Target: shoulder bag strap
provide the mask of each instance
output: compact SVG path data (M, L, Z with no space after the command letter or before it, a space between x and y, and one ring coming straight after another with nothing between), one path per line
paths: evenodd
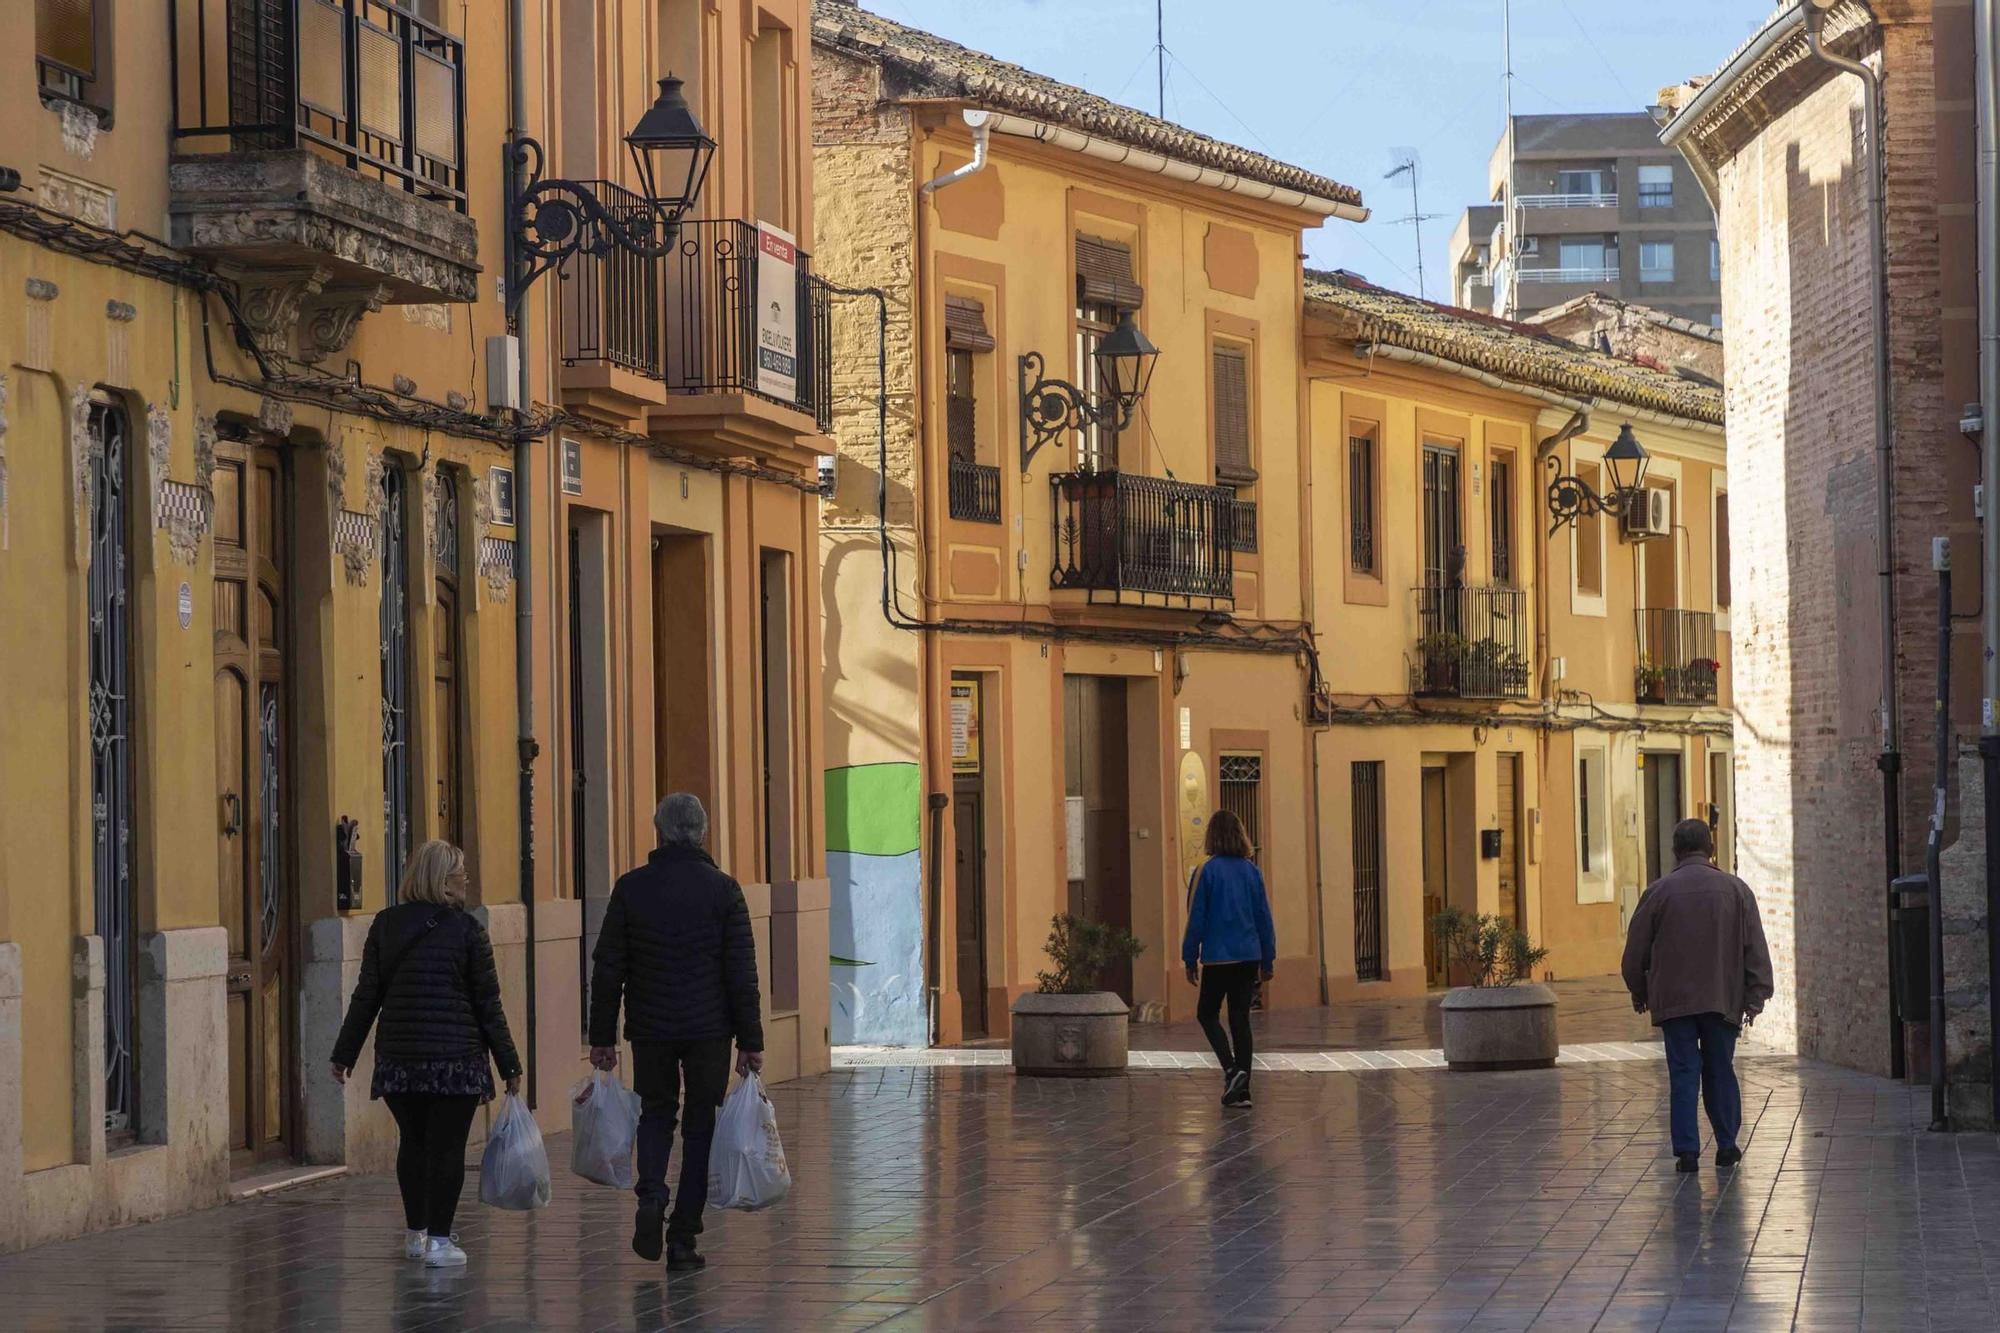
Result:
M387 996L394 978L403 964L419 945L424 941L440 922L444 913L440 911L432 914L421 931L410 942L406 944L384 968L381 986L383 996Z

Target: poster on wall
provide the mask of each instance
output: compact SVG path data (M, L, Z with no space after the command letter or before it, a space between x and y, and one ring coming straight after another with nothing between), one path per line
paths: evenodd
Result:
M979 687L977 681L954 681L950 688L950 718L952 763L954 774L978 775L981 771L980 710Z
M756 387L761 393L787 401L797 401L797 254L794 238L788 233L761 223L757 227L758 246L756 280L757 375Z

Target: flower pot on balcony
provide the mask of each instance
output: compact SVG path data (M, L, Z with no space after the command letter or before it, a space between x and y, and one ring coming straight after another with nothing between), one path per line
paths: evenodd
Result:
M1441 1002L1444 1059L1453 1071L1513 1070L1547 1068L1554 1065L1558 1051L1555 992L1545 985L1526 983L1514 985L1462 987L1449 991Z
M1129 1008L1115 992L1096 992L1079 994L1026 993L1011 1004L1013 1064L1017 1074L1064 1077L1103 1077L1123 1073L1128 1063Z

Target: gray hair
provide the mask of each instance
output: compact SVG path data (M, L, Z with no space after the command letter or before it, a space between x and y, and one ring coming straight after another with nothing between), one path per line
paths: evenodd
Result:
M700 800L691 793L679 792L665 796L656 809L654 823L662 846L701 849L705 844L708 832L708 816Z

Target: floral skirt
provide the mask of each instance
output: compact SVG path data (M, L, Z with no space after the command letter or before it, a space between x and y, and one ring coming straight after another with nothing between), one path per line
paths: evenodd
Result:
M444 1060L404 1061L377 1055L371 1082L371 1098L379 1099L389 1094L425 1094L455 1096L476 1096L486 1102L494 1097L495 1089L490 1058L483 1053L478 1056Z

